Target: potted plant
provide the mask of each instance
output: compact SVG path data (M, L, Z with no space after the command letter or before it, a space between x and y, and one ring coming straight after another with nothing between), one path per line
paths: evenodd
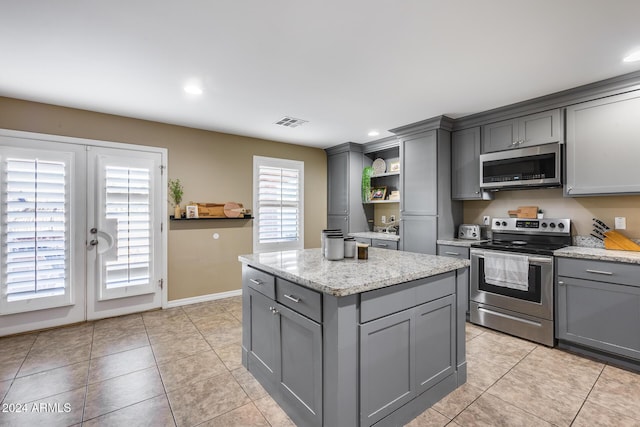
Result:
M174 206L174 219L181 219L181 211L180 204L182 200L184 192L183 187L179 179L169 179L168 183L169 195L171 201Z
M370 180L373 173L373 167L368 166L363 169L362 178L362 202L367 204L370 200L371 186Z

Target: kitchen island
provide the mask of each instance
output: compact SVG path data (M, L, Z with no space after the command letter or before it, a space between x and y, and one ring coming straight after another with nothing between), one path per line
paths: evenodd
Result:
M348 259L337 261L324 260L319 249L242 255L243 313L242 364L253 374L296 424L307 426L380 426L405 424L466 381L465 338L466 282L459 279L468 267L470 261L438 256L370 248L368 260Z

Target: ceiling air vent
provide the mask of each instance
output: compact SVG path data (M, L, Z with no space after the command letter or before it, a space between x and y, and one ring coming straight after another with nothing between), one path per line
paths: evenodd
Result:
M275 122L274 123L274 124L286 127L293 128L303 125L303 124L308 122L309 121L290 117L286 116Z

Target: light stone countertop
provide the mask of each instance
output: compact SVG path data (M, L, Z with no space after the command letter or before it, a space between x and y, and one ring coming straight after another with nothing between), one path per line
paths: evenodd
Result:
M609 250L602 248L570 246L554 251L554 256L559 257L586 259L604 261L618 262L640 264L640 252L630 251Z
M470 266L470 261L454 258L375 248L369 247L368 252L368 260L348 259L333 261L323 259L320 248L244 255L238 257L239 261L288 280L318 291L340 297L364 292L423 278L429 277Z
M439 239L437 240L437 244L449 245L454 246L465 247L470 248L473 243L487 242L488 240L487 239L481 240L473 240L453 238L451 239Z
M358 232L348 233L348 236L353 237L367 238L372 239L376 239L392 241L400 241L400 236L393 234L386 233L382 232L373 232L369 231L367 232Z

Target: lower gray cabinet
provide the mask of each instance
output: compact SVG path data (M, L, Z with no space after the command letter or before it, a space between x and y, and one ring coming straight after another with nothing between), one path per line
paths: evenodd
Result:
M558 262L557 301L557 311L556 334L558 339L585 347L636 360L640 360L640 284L640 267L629 264L619 264L607 262L567 260L560 258Z
M398 242L396 241L387 240L383 239L371 239L371 246L374 247L385 249L396 250L398 249Z
M451 245L441 244L437 244L437 255L450 257L462 259L470 259L470 248ZM464 290L465 294L460 297L466 301L465 305L467 318L469 317L470 310L469 301L469 286L470 282L469 273L469 269L465 269L463 273L459 273L462 279L461 279L466 285Z
M403 216L401 220L401 235L400 244L403 251L422 253L436 255L436 245L438 229L436 216Z
M245 303L249 304L248 312L251 328L247 358L248 368L268 391L280 397L280 403L297 425L314 426L322 426L322 366L323 362L322 339L322 325L304 316L251 288L245 288Z
M450 375L456 370L456 345L454 341L456 324L455 313L455 295L448 296L375 320L360 325L360 389L361 425L366 426L374 424Z
M277 350L277 358L280 362L277 374L280 389L290 413L298 415L292 417L297 424L301 426L300 420L304 420L304 425L315 426L322 426L322 326L311 320L280 304L276 304L278 331L276 339L278 343Z

